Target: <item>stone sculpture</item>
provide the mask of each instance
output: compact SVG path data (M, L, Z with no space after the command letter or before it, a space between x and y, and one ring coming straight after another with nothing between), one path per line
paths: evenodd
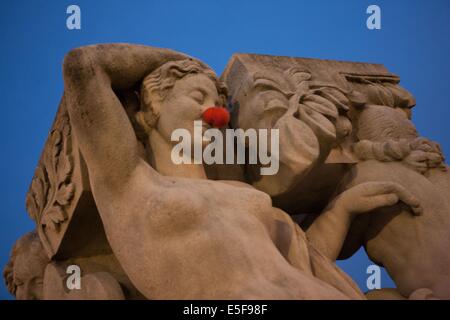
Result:
M220 79L201 61L171 50L128 44L83 46L68 53L63 65L65 87L62 101L27 196L27 210L36 223L36 232L17 242L4 274L10 291L20 299L365 299L364 295L352 280L333 263L339 256L347 257L363 243L374 261L385 265L398 285L398 292L370 293L368 297L448 298L445 287L440 287L446 280L449 237L445 224L438 226L446 240L421 247L420 239L414 239L414 232L400 232L397 239L383 234L396 225L382 217L386 211L415 225L424 226L423 236L430 234L436 220L445 222L449 185L442 154L436 145L418 137L407 118L414 103L413 97L398 85L399 79L379 65L243 54L234 55ZM193 121L201 121L204 131L215 125L217 134L230 129L278 129L280 154L271 143L268 150L279 162L279 171L273 175L260 175L264 163L208 164L174 164L172 132L180 128L194 136ZM403 266L394 258L406 249L401 245L398 252L384 252L378 248L386 241L394 243L401 238L403 242L415 242L435 263L433 283L395 276ZM398 166L414 179L418 176L425 181L419 186L443 199L431 205L399 176L393 179L391 164ZM65 267L76 263L83 271L81 291L73 292L64 287ZM211 107L230 110L231 120L228 126L218 126L203 115ZM398 133L373 132L392 111L403 120L395 122ZM34 286L19 271L30 259L36 261L28 271ZM369 219L380 219L376 227L366 225ZM201 148L207 148L213 141L203 140ZM223 152L229 154L231 146L224 146ZM28 281L25 290L17 284ZM253 151L247 143L247 157ZM411 255L422 253L409 248ZM370 114L375 108L380 116Z
M450 220L447 215L450 209L448 198L450 182L450 176L441 151L437 144L426 139L419 137L413 125L406 117L405 113L399 113L390 107L370 105L358 117L358 136L362 140L355 145L355 149L363 161L354 167L348 178L349 182L344 188L367 181L389 181L397 183L410 190L421 204L422 211L419 216L412 216L405 207L401 205L383 208L364 216L360 216L352 222L342 254L343 259L353 253L360 245L364 245L370 258L387 269L397 285L397 298L431 298L450 299L449 242ZM393 292L389 291L388 295L392 296ZM378 291L377 296L382 294Z
M13 249L10 262L5 269L4 274L8 289L13 294L20 300L81 300L86 299L113 300L124 299L121 287L114 277L107 272L95 272L84 275L81 279L83 283L83 287L78 290L69 290L65 287L67 275L64 267L57 262L50 262L44 251L40 240L36 233L31 232L19 239Z

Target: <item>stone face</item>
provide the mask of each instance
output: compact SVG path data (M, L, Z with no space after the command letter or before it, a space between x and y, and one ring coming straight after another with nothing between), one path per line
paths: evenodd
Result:
M449 204L450 178L439 145L419 136L410 119L415 100L399 83L400 78L377 64L246 54L233 55L220 79L202 62L170 50L129 44L111 44L77 48L68 53L63 64L65 91L26 198L27 210L36 223L36 231L18 240L4 273L10 291L19 299L360 299L365 297L353 281L333 263L336 259L350 257L360 246L364 246L372 260L385 266L397 284L396 289L371 292L366 296L371 299L449 299ZM194 163L177 165L173 162L171 134L178 128L193 134L193 121L202 121L204 111L222 106L226 102L231 114L229 129L279 130L279 153L272 143L268 149L279 161L279 171L273 175L261 175L262 162L230 165ZM80 266L83 291L70 291L65 286L65 272L69 265ZM203 141L202 149L212 142ZM40 281L29 285L34 277Z
M353 119L365 104L385 104L408 110L415 105L414 98L405 90L398 85L400 79L378 64L359 63L287 57L278 57L250 54L234 54L222 76L229 90L229 99L233 116L233 125L237 127L279 127L282 142L280 159L282 170L274 177L254 177L254 186L270 194L277 205L290 213L321 211L325 207L333 193L337 184L348 170L349 165L356 162L350 147L357 139L352 133ZM289 113L288 99L302 100L295 116L286 118L280 116ZM286 93L280 100L279 90L274 90L270 83L276 83L280 89ZM337 117L336 124L329 122L330 117ZM310 118L307 112L315 113ZM321 109L320 104L329 109ZM271 110L271 104L276 107Z

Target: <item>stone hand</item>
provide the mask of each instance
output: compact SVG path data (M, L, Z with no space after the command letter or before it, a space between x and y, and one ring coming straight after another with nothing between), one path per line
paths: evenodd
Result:
M422 208L418 199L406 189L402 186L393 182L365 182L351 188L342 193L335 201L335 207L346 212L351 215L356 215L368 212L380 208L397 204L398 202L402 202L408 206L409 206L413 214L417 216L422 214Z
M425 152L429 152L441 154L442 152L438 143L432 141L426 138L422 137L419 137L415 139L410 143L411 150L420 150Z
M410 143L411 153L402 160L407 165L411 167L420 173L424 173L430 168L440 168L446 170L445 160L441 150L439 144L436 143L425 138L419 137Z

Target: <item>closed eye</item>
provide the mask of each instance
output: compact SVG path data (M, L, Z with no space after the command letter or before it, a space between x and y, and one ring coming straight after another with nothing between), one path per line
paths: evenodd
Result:
M205 94L199 90L195 90L189 94L190 97L200 104L204 104Z

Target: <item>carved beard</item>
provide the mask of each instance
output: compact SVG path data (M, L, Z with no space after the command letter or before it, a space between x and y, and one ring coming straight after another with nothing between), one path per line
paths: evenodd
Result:
M319 142L320 148L320 154L321 158L325 158L328 154L336 140L336 129L335 124L338 117L338 112L336 106L329 100L316 94L306 94L301 97L299 101L298 114L298 119L306 123L315 134Z
M279 129L280 145L279 155L280 157L280 162L289 168L293 172L298 173L306 169L313 162L318 158L320 151L319 141L311 128L304 122L296 118L292 115L287 114L281 117L274 126L275 129Z
M316 136L319 142L321 151L321 156L326 156L326 150L331 148L334 143L336 139L336 129L333 123L323 115L321 113L313 111L309 111L305 108L300 107L298 119L305 123L309 126Z

